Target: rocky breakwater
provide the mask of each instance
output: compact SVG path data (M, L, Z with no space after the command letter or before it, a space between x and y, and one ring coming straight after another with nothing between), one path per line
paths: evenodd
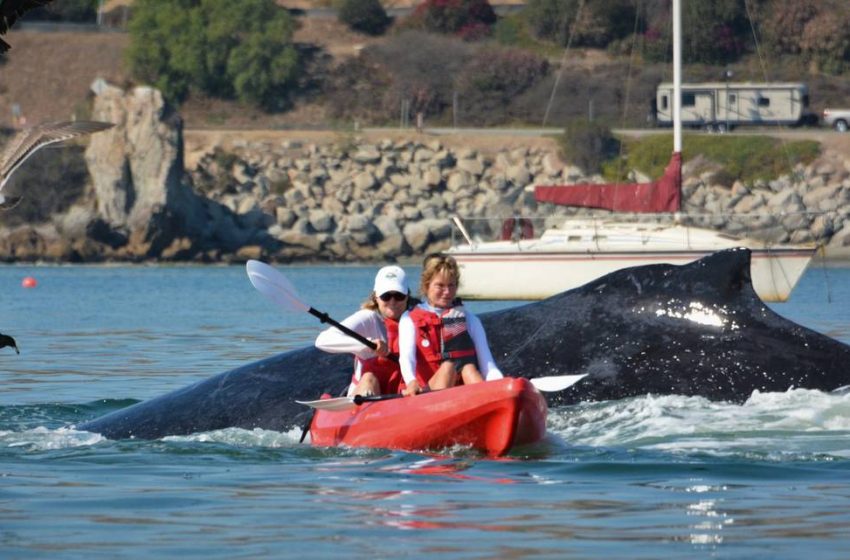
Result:
M530 190L533 185L603 181L559 160L554 142L528 147L484 150L414 133L410 137L367 141L354 135L338 135L329 141L304 142L294 132L271 140L253 140L251 134L229 133L229 142L215 142L194 150L187 167L181 118L165 104L158 90L142 87L125 90L96 81L93 118L116 123L115 128L92 136L85 156L93 184L87 195L46 224L31 224L4 235L0 253L7 260L101 261L106 260L169 260L213 262L259 258L272 261L365 261L414 260L449 246L453 235L452 216L462 216L473 234L487 240L499 235L503 219L516 215L533 216L538 229L555 224L566 215L610 217L606 212L537 205ZM723 174L703 160L685 163L683 197L687 222L779 243L813 241L826 245L828 255L850 258L850 155L828 150L816 161L775 180L751 185L718 183Z
M486 239L498 236L503 219L516 215L533 216L538 227L552 226L570 214L610 219L609 212L538 205L530 192L535 184L603 182L602 177L586 177L579 168L560 162L555 148L513 149L484 154L470 148L449 148L436 139L367 142L352 139L322 144L293 141L238 142L228 151L210 150L190 170L196 188L234 213L239 223L264 229L270 238L279 242L251 248L247 252L281 259L386 260L416 257L448 247L452 235L451 216L462 216L470 230ZM698 160L684 165L682 222L776 243L816 242L826 246L828 255L850 258L850 159L829 149L811 165L799 165L786 176L748 186L738 181L728 187L716 182L723 175L708 162Z
M788 174L770 181L757 181L750 186L738 181L729 187L716 184L713 180L717 174L711 170L696 172L706 163L701 161L689 162L683 169L683 209L687 214L686 223L718 229L733 235L752 237L774 243L816 243L823 246L826 255L839 259L850 259L850 154L843 154L827 148L817 160L807 165L799 164Z
M560 177L563 167L551 153L531 153L527 148L503 152L490 159L472 149L449 149L436 139L423 142L386 139L373 144L350 141L322 144L285 141L275 145L269 142L242 142L227 153L215 149L201 158L191 172L195 186L207 196L232 211L238 223L264 231L268 236L265 245L242 249L242 254L254 253L285 260L302 258L341 261L404 259L447 248L451 237L451 216L478 217L510 216L516 206L523 207L528 194L524 189L537 181L550 181Z

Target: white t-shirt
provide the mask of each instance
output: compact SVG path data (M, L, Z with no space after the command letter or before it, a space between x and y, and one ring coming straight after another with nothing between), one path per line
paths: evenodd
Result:
M478 317L465 308L467 329L473 341L480 371L485 381L489 381L502 378L503 376L491 354L484 329ZM409 383L415 379L417 357L416 352L416 328L407 311L399 321L399 348L401 372L405 382ZM421 303L417 306L434 313L442 313L442 309L433 307L426 303Z
M376 356L375 352L363 343L344 333L335 327L331 326L319 334L315 342L316 347L328 353L350 353L363 360L369 359ZM383 317L378 312L367 309L360 310L340 322L345 326L370 340L382 340L387 342L388 338ZM355 360L354 380L349 388L348 394L351 396L362 374L360 361Z

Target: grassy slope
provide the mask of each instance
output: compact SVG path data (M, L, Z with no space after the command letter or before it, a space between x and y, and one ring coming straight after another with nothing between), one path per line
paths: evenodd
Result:
M19 103L30 123L69 118L73 115L84 116L91 82L100 76L114 83L124 85L130 84L123 53L130 39L124 33L47 33L13 30L6 36L13 45L6 63L0 66L0 127L11 125L11 103ZM300 128L314 128L318 125L327 125L323 110L308 99L302 100L294 111L278 115L265 115L251 108L229 102L197 99L180 108L189 129L241 127L261 129ZM348 31L332 18L307 18L295 37L298 43L320 45L337 60L354 55L362 46L382 39L371 38ZM611 59L604 53L576 52L570 58L575 65L598 74ZM850 154L850 135L837 136L826 133L825 137L841 152ZM817 90L811 93L816 108L834 100L841 87L829 89L822 86L819 90L831 92L828 101L818 97ZM810 82L820 83L824 80L811 78ZM842 80L830 80L829 84L836 84ZM685 72L697 72L696 67Z

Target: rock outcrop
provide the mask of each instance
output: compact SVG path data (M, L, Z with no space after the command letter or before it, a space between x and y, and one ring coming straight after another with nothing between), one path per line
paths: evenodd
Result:
M92 118L114 123L116 127L92 137L86 152L86 160L93 182L97 217L118 237L123 236L130 240L129 254L157 256L179 236L199 237L204 230L206 218L203 201L195 195L184 174L182 130L181 118L164 102L161 92L151 87L137 87L127 91L98 80L91 86L95 95Z

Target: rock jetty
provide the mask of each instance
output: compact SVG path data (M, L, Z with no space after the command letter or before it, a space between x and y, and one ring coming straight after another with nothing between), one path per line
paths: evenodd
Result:
M266 141L231 142L227 149L214 146L185 163L181 118L166 105L157 89L142 87L125 90L96 81L93 118L117 123L115 129L93 136L85 154L93 185L87 197L48 223L20 227L1 236L0 257L6 260L125 261L163 260L215 262L258 258L271 261L325 261L332 262L414 260L447 247L459 233L453 229L451 217L460 215L473 235L489 240L500 233L503 220L516 215L533 217L537 229L553 225L566 215L609 217L608 213L537 205L530 190L534 185L601 181L560 160L554 148L525 147L484 152L468 147L449 147L436 137L364 141L355 134L340 135L334 142ZM828 256L850 258L850 160L829 150L817 160L770 182L724 186L714 183L714 174L698 162L686 163L683 173L684 222L778 243L816 241L825 245Z

